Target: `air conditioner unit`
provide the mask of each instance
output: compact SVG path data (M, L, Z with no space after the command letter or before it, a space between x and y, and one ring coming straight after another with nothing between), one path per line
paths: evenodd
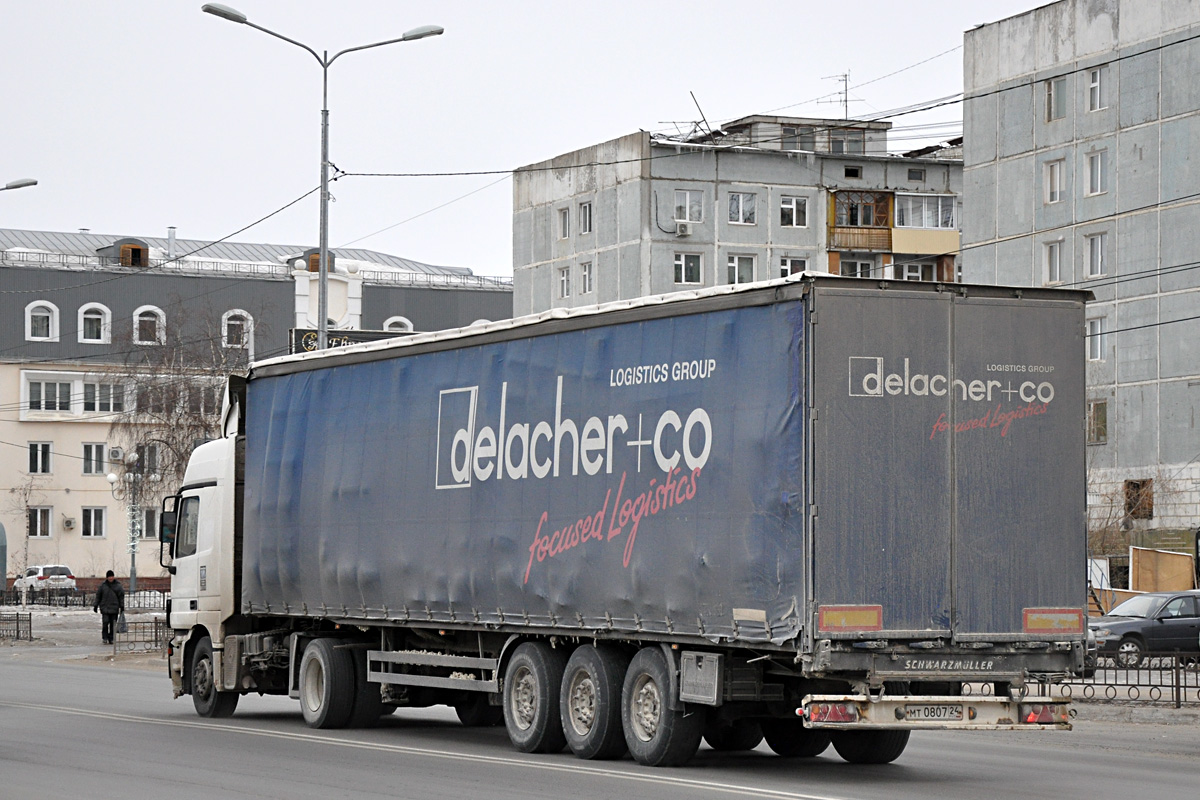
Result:
M110 463L113 463L123 461L124 457L124 452L122 448L116 447L108 449L108 458Z
M76 520L72 517L63 517L63 526L65 530L70 530L74 528Z
M689 236L692 234L692 225L688 222L677 222L676 225L675 235L678 237Z

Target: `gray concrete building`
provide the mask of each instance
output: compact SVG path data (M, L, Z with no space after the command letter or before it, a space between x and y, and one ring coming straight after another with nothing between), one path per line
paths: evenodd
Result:
M1200 3L1171 0L1063 0L965 33L964 185L963 278L968 282L1089 288L1095 295L1087 318L1088 429L1089 505L1093 551L1118 553L1132 544L1191 550L1200 516L1200 271L1195 254L1200 244L1200 112Z
M513 278L515 315L725 284L773 279L807 269L871 278L955 281L962 160L935 147L907 157L889 154L887 136L891 123L762 116L734 120L722 129L678 138L639 132L519 169L514 173Z

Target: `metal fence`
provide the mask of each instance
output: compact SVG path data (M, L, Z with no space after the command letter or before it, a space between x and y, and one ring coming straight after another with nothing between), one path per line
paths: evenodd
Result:
M154 611L165 611L167 601L170 597L169 593L155 590L140 590L136 592L127 592L125 596L125 606L127 610Z
M125 633L117 632L114 637L113 647L114 653L121 652L127 652L163 650L169 634L169 630L163 618L156 617L152 620L146 621L128 621Z
M95 599L95 593L80 590L59 589L28 592L24 602L26 606L30 605L57 608L89 608ZM165 611L169 593L155 590L140 590L125 593L125 606L127 610L148 611ZM15 606L22 606L21 590L9 589L0 593L0 605Z
M1137 666L1121 666L1106 658L1101 658L1099 664L1087 674L1056 683L1044 683L1029 687L1029 693L1099 702L1153 704L1170 702L1175 708L1200 704L1200 658L1196 654L1168 653L1147 653ZM963 693L970 695L990 695L993 690L992 684L964 684Z
M23 638L27 640L32 640L32 614L17 612L0 612L0 639L12 639L19 640Z

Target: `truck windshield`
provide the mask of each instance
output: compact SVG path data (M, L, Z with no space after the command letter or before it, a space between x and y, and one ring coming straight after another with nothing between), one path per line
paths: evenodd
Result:
M1117 616L1146 618L1151 616L1157 609L1162 601L1160 597L1138 596L1130 599L1113 608L1107 616Z

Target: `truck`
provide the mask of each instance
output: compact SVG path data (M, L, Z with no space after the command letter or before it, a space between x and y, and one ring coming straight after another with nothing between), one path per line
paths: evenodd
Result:
M787 279L644 298L261 361L228 382L221 438L196 447L177 492L162 501L160 558L171 575L169 671L176 697L188 694L201 717L227 717L246 693L290 696L311 728L361 727L403 707L452 706L465 725L503 724L516 749L674 766L690 760L702 742L728 752L766 745L781 757L814 757L831 747L849 763L889 763L901 755L912 731L928 729L1070 730L1070 703L1052 687L1082 671L1086 642L1084 291L861 279L804 273Z

